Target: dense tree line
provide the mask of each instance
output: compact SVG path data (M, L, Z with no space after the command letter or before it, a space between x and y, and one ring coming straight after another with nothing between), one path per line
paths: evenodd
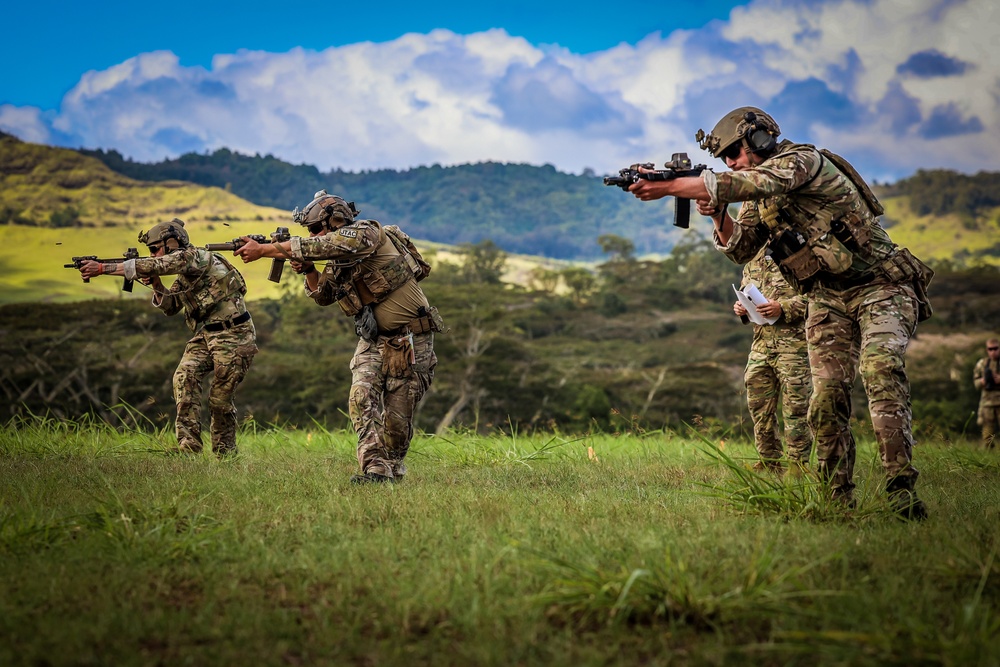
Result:
M590 172L580 175L565 174L548 165L540 167L521 164L484 163L447 167L436 165L400 171L388 169L356 173L339 170L324 173L308 165L292 165L270 156L245 156L223 148L209 154L190 154L151 165L124 159L118 151L83 151L130 178L150 181L181 180L228 189L251 202L290 210L308 203L315 192L322 188L356 202L364 216L403 226L416 238L451 244L476 243L488 239L507 252L567 259L596 259L602 254L594 239L606 232L631 238L640 254L669 252L679 232L670 225L674 214L669 203L643 204L619 190L605 187L600 177Z
M930 170L920 169L912 176L889 186L883 186L884 196L896 196L903 195L909 197L910 206L914 213L921 216L932 215L944 215L953 213L965 216L975 216L990 209L1000 206L1000 173L983 171L971 176L944 169Z

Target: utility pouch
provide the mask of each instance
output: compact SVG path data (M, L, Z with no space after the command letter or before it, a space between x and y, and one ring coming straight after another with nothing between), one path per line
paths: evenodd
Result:
M854 254L832 233L826 233L812 242L811 248L822 269L831 274L839 274L844 272L853 264Z
M451 330L445 327L442 317L436 307L431 306L427 309L426 314L430 319L432 324L432 330L436 332L447 333Z
M787 227L773 240L770 246L772 258L793 275L797 281L806 281L820 271L819 263L811 248L809 247L801 233Z
M871 229L867 222L855 213L851 213L843 218L832 221L830 229L835 237L849 249L853 252L858 252L863 248L867 247L871 239Z
M378 337L378 325L371 306L362 306L354 319L355 325L355 333L361 338L369 342L375 342Z

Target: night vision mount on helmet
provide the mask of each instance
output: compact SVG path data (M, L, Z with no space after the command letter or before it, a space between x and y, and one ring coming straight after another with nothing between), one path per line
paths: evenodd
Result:
M148 246L161 243L168 247L169 251L190 246L189 236L184 228L184 222L177 217L168 222L159 223L151 227L149 231L139 233L138 237L138 241L143 244ZM168 242L175 239L176 247L170 248Z
M314 199L301 210L297 206L292 212L293 221L307 227L320 223L324 229L331 231L336 227L352 223L359 213L355 206L354 202L348 202L338 196L328 194L326 190L320 190L314 194Z
M780 134L780 128L770 115L756 107L741 107L730 112L717 123L710 133L706 135L700 128L695 136L701 148L708 151L715 157L722 158L729 147L740 141L749 153L766 155L773 151L777 144L777 138Z

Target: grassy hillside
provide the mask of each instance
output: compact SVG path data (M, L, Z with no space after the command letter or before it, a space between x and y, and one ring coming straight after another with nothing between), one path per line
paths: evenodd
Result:
M175 181L155 183L136 181L112 171L99 161L74 151L27 143L3 134L0 138L0 209L3 213L3 221L42 226L51 225L56 215L56 226L88 226L98 227L134 224L145 228L157 222L177 217L189 222L234 221L254 221L270 224L289 219L287 211L252 204L224 190Z
M912 211L909 196L894 196L882 200L886 210L883 221L893 241L912 250L915 254L923 259L959 261L959 263L972 262L1000 265L1000 208L985 209L974 216L956 213L941 215L918 215Z

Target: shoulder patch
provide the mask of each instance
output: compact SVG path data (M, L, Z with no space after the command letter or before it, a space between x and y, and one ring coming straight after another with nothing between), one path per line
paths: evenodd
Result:
M351 238L357 238L359 230L345 227L338 230L338 234L344 237Z

